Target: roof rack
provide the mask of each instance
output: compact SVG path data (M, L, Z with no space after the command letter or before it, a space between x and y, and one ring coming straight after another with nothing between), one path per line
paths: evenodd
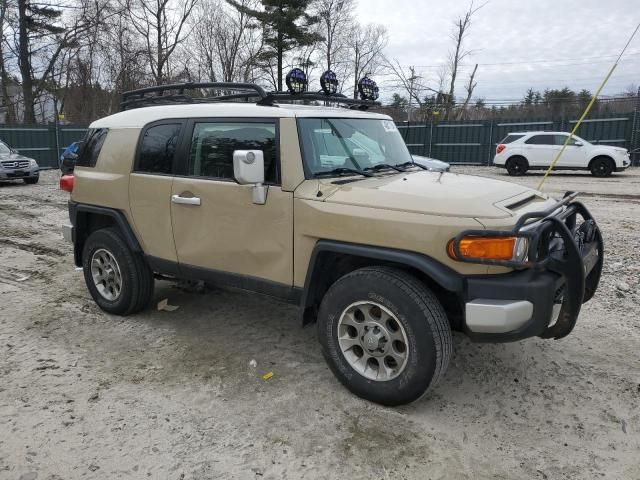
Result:
M349 98L342 94L326 94L322 92L314 93L266 92L261 86L251 83L217 82L191 82L187 83L164 85L139 89L122 93L121 111L143 107L157 105L200 103L211 103L235 100L242 100L257 99L256 104L263 106L273 106L277 101L308 100L313 100L344 104L351 108L366 109L373 106L380 106L379 102ZM217 95L201 96L195 96L189 93L201 89L212 89L217 91Z

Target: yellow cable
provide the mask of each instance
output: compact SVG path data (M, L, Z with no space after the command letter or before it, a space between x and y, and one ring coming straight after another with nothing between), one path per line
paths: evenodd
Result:
M576 133L586 117L589 113L602 90L614 72L620 60L633 39L640 28L640 23L638 25L620 54L618 58L601 84L591 99L585 110L570 134L565 141L563 146L554 160L546 171L537 188L540 191L543 185L551 171L552 171Z

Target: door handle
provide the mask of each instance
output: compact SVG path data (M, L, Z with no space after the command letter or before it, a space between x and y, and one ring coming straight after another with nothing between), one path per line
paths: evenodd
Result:
M171 199L172 203L179 204L190 205L194 205L198 206L201 205L201 199L198 197L183 197L179 195L172 195Z

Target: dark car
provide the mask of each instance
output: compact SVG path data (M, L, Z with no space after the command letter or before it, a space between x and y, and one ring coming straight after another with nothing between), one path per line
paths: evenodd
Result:
M10 147L4 142L0 141L0 180L17 180L21 179L28 184L34 184L38 182L39 178L39 167L36 160L21 155L15 150Z

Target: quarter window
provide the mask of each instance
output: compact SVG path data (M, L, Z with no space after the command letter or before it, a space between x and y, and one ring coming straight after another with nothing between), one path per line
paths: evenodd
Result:
M136 171L140 172L162 174L171 174L176 149L179 137L181 125L180 123L155 125L146 129L141 143Z
M508 144L513 142L525 136L523 135L509 134L508 136L503 139L500 143L501 144Z
M108 129L89 129L79 149L78 156L76 162L76 166L87 167L95 167L100 152L108 132Z
M554 145L555 143L554 139L555 135L535 135L530 138L525 142L526 144L541 145Z
M230 180L234 180L233 159L233 151L238 150L262 150L264 155L265 183L274 184L278 182L275 123L245 122L230 122L210 123L195 123L193 131L189 157L189 175L203 177Z

